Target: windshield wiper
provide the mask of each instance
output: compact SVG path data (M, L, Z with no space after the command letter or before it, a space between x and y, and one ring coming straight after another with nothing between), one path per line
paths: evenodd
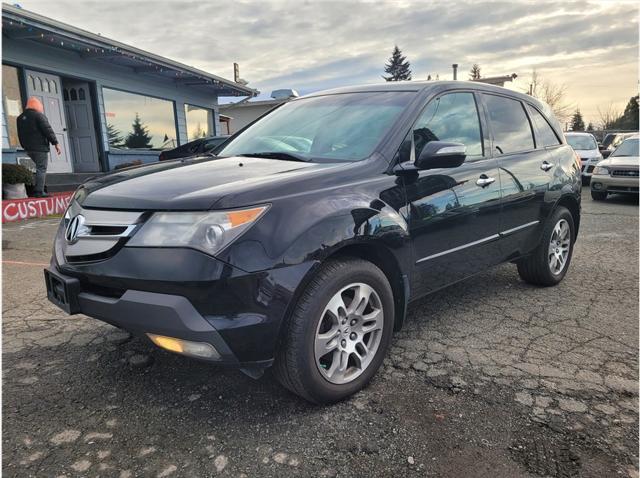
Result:
M309 159L301 155L295 153L287 152L278 152L274 151L272 152L266 151L268 152L247 153L237 155L244 157L260 157L272 159L279 159L293 161L309 162Z

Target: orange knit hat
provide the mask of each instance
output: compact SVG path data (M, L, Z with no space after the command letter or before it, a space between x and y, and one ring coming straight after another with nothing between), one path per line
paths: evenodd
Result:
M26 109L31 109L37 111L41 113L44 113L44 108L42 103L41 100L36 97L31 96L33 97L28 98L26 105Z

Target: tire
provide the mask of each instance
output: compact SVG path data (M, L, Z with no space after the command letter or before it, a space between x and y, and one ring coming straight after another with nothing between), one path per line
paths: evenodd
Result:
M553 286L561 282L568 270L571 261L576 234L573 218L569 210L561 206L554 211L545 224L540 244L532 254L517 263L518 273L525 282L540 286ZM556 242L558 228L564 232L564 225L568 226L568 245L565 245L565 239L561 237L561 243L555 248L554 252L550 251L552 238ZM560 263L555 251L559 251L564 260L559 271ZM553 260L554 256L556 260L554 264ZM566 256L563 254L566 249Z
M607 196L607 192L602 192L591 190L591 196L593 200L600 201L606 200Z
M273 370L276 378L285 388L311 402L318 404L333 403L344 399L365 387L381 365L393 334L394 304L392 290L384 273L370 262L353 258L332 259L322 266L305 288L284 327L282 342L277 352ZM356 314L346 313L353 310L357 291L370 299ZM317 350L328 351L323 357ZM376 318L362 321L362 316ZM368 346L369 354L365 353L364 345ZM368 333L374 326L379 328ZM329 335L337 339L328 340ZM348 355L344 362L339 361ZM358 358L364 354L365 359ZM358 327L365 327L364 331ZM322 345L318 345L323 338ZM369 292L370 287L374 293Z

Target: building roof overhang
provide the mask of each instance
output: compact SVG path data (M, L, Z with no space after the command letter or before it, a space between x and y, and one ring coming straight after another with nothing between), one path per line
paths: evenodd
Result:
M3 34L12 39L35 42L75 53L81 58L129 68L136 73L160 80L171 81L178 85L192 87L217 96L246 96L253 97L259 95L258 91L241 84L175 61L75 27L23 9L19 7L2 4L2 18Z

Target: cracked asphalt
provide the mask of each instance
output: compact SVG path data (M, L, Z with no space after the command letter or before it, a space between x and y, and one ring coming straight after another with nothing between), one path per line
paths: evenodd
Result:
M638 476L638 198L612 197L605 203L593 203L585 187L581 230L570 270L563 283L554 288L536 288L521 282L513 265L501 266L412 304L404 330L396 334L388 358L371 385L348 401L329 407L311 406L280 388L268 373L257 382L236 371L219 369L157 349L110 326L82 316L66 316L46 300L41 264L48 263L56 218L3 226L3 431L3 476L203 477L207 476L258 477L317 476L567 477Z

